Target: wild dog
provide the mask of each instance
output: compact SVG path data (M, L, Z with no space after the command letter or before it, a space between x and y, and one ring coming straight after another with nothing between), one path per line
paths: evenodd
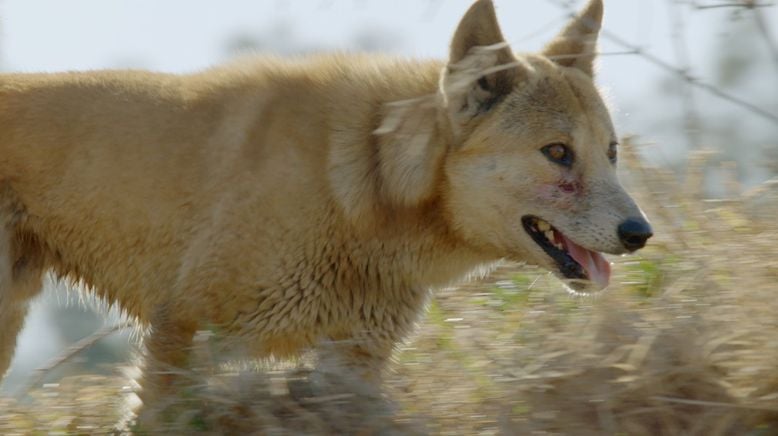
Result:
M290 356L308 348L319 349L321 366L336 362L376 385L394 346L412 330L432 290L455 283L503 258L538 265L581 288L604 288L609 282L610 266L601 253L620 254L642 248L652 233L647 220L616 178L617 137L606 108L593 82L595 47L603 10L601 0L592 0L540 54L515 55L502 36L491 0L477 0L463 17L453 37L448 62L398 60L366 55L332 55L285 61L259 58L184 76L133 71L1 75L0 84L0 375L6 371L31 298L38 294L45 272L82 284L108 303L116 303L149 330L144 342L148 359L143 380L142 401L151 403L174 384L165 368L186 366L194 332L211 325L245 344L255 356ZM320 347L323 342L344 345Z

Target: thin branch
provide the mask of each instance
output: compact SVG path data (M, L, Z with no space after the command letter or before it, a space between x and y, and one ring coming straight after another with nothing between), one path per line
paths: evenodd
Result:
M40 384L47 374L67 361L77 354L93 345L98 341L117 331L134 326L130 320L125 322L109 326L104 326L90 335L80 340L69 347L61 354L45 364L44 366L37 368L28 381L17 393L16 398L23 398L33 387Z
M558 60L571 59L595 55L599 57L606 56L613 56L634 55L638 53L633 50L625 50L623 51L599 52L585 52L577 54L561 55L553 55L547 56L548 59L553 60Z
M770 411L774 412L778 410L776 407L741 404L728 403L711 401L699 400L662 396L654 396L650 398L658 401L681 404L709 407L716 407L740 409Z
M774 3L756 3L752 1L746 0L742 2L730 3L715 4L709 5L701 5L693 4L693 8L700 10L708 9L725 8L758 8L769 7L774 5Z

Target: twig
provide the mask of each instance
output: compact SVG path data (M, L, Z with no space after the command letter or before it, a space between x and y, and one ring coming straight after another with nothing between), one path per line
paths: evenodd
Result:
M117 331L132 327L133 324L130 320L125 322L109 326L104 326L90 335L78 341L69 347L61 354L48 362L43 366L36 369L29 379L17 393L16 398L23 398L33 387L39 385L47 374L82 351L90 347L98 341Z
M707 5L701 5L693 4L693 8L701 10L707 9L722 8L756 8L769 7L775 5L772 3L756 3L751 0L747 0L743 2L726 3Z
M770 411L778 411L778 408L766 406L746 405L711 401L697 400L680 398L661 396L653 396L652 399L665 402L681 404L702 406L711 407L717 407L741 409Z
M303 404L318 404L325 403L333 401L341 401L350 399L355 397L355 395L350 393L345 393L341 394L335 394L319 397L303 398L298 401Z

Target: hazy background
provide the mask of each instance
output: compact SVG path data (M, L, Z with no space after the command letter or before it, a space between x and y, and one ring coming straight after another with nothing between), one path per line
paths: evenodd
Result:
M736 194L773 176L778 170L778 8L764 0L755 8L741 7L743 1L607 0L598 79L612 105L615 122L622 134L636 134L644 158L668 167L683 168L690 151L715 150L708 169L708 195L718 197ZM445 58L450 35L471 0L348 0L268 1L138 0L3 0L0 4L0 66L4 71L25 72L118 68L141 68L181 73L203 69L245 52L269 52L291 55L322 51L381 51L409 57ZM78 295L53 297L51 292L37 302L23 333L9 379L0 389L7 393L19 386L32 370L61 353L67 345L93 332L105 319L78 302ZM504 33L516 52L537 50L561 28L571 10L582 2L559 0L495 0ZM128 335L118 335L103 341L63 367L62 371L101 369L106 362L127 361Z

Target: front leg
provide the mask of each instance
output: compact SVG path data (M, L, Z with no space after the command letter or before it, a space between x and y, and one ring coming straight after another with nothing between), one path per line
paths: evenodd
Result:
M165 409L174 410L173 406L177 400L177 392L187 387L187 377L180 375L188 369L193 343L193 339L197 329L197 324L190 318L183 316L181 312L167 307L162 307L154 315L151 322L151 332L144 339L144 364L142 376L139 382L141 390L139 395L143 404L137 414L137 424L144 429L154 429L161 421L165 421Z
M356 297L353 301L355 306L350 318L344 322L349 328L330 335L329 340L323 341L317 346L318 364L314 376L337 382L340 378L355 393L371 396L381 396L381 385L383 376L395 348L411 331L424 307L429 293L412 289L394 292L372 293L364 295L362 301Z
M358 337L326 341L319 344L316 351L318 359L316 370L313 375L313 381L317 388L328 390L338 389L332 383L343 384L345 388L352 390L356 393L373 397L380 396L382 377L389 361L394 347L394 341L372 337L368 335L359 335Z

